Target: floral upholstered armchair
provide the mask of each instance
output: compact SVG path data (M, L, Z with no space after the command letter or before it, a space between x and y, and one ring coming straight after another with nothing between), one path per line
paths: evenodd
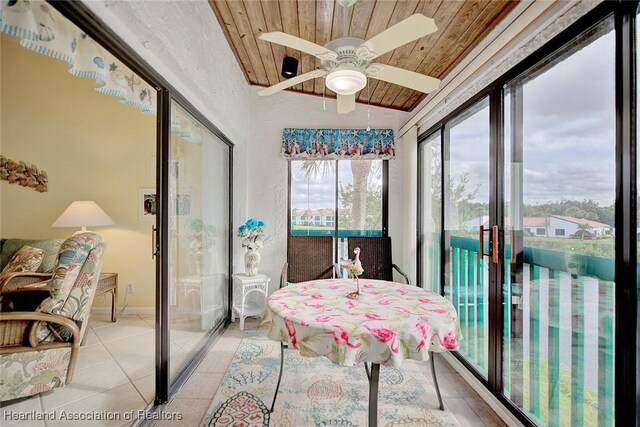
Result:
M19 239L11 238L13 239L0 239L0 292L19 289L25 285L29 285L40 282L47 281L51 278L53 270L57 262L59 251L64 239L31 240ZM30 265L34 268L27 268L23 265L16 268L11 268L14 260L23 250L27 248L31 250L31 257L35 256L39 257L38 263Z
M105 246L97 234L87 232L75 235L62 243L53 275L44 290L44 298L39 301L35 310L21 312L32 303L37 293L30 290L3 291L1 296L13 300L15 311L6 311L6 305L0 317L0 401L15 399L44 392L71 382L79 348L86 329L100 273L102 258ZM43 292L41 287L38 292Z

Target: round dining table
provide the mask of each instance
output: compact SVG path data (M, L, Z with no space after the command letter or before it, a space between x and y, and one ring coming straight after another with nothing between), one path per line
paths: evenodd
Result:
M364 363L369 383L369 427L377 427L377 396L380 364L399 368L405 359L424 361L430 359L440 410L443 406L435 374L432 352L456 351L461 338L459 322L454 306L444 297L424 289L400 283L378 280L360 279L360 295L354 300L347 296L357 289L353 279L326 279L293 284L280 289L268 297L263 324L267 329L269 338L281 342L281 360L280 373L271 410L273 410L282 375L284 344L304 357L326 357L337 365L350 366Z

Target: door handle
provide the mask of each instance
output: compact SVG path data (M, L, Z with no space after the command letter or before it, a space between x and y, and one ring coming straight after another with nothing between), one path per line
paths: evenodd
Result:
M493 225L495 226L492 226L492 241L491 254L492 260L494 264L498 264L499 260L499 256L498 249L499 245L498 244L499 229L497 225Z
M156 245L156 229L155 225L152 225L152 259L155 258L156 254L157 254Z
M489 257L490 253L485 253L484 250L484 233L490 230L485 230L483 225L479 225L479 238L478 236L479 243L479 248L478 253L480 258L484 257L485 255Z
M480 257L490 256L493 263L497 264L499 260L498 243L499 229L497 225L492 226L491 229L485 229L483 225L479 225L479 250L478 252ZM484 253L484 233L490 230L492 234L491 239L491 246L489 249L489 253Z

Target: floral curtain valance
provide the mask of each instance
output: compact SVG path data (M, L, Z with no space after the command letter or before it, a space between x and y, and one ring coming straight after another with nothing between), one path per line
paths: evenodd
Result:
M317 129L285 128L283 132L281 156L289 160L311 159L320 160L343 159L353 160L358 159L378 159L385 160L392 159L395 155L394 131L390 129Z
M157 91L138 76L113 55L66 18L45 1L31 0L0 0L0 31L18 38L22 46L41 54L66 62L69 66L68 71L75 76L95 79L95 91L117 97L121 103L138 109L147 114L156 115ZM199 124L180 110L176 109L172 112L172 132L190 142L201 143L201 130Z

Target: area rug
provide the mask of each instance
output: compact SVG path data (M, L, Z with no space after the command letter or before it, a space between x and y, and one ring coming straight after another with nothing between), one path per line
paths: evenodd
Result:
M339 426L343 427L368 426L368 382L363 365L352 367L341 367L322 357L304 358L298 355L297 351L285 349L284 370L274 412L269 413L277 382L279 365L280 347L277 342L269 340L261 331L247 333L241 342L206 415L201 426L222 427L320 427ZM379 391L378 425L388 427L399 427L460 426L451 413L430 408L437 408L436 392L426 391L432 387L413 361L404 361L402 369L381 366L380 372Z

